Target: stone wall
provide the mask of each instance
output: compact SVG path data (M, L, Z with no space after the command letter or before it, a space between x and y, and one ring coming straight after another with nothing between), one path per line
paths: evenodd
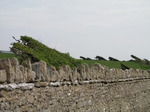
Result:
M32 112L36 111L43 112L83 112L81 111L90 112L150 112L150 71L146 70L139 70L131 69L127 70L115 69L109 69L100 65L101 64L94 64L90 69L86 63L77 68L71 69L67 65L62 67L58 70L55 69L55 67L48 67L45 62L41 61L33 64L28 60L23 62L21 66L16 58L6 59L0 60L0 111L5 112Z

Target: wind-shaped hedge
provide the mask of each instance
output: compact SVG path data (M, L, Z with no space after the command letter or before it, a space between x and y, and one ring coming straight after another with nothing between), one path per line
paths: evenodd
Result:
M29 59L33 62L36 62L42 60L46 62L47 64L51 66L51 65L56 67L58 68L60 66L65 65L69 65L70 67L74 67L80 65L81 62L71 57L70 57L68 53L62 53L54 49L50 48L36 40L30 37L26 36L21 36L20 40L16 40L18 41L14 43L12 43L11 51L15 53L18 58L21 62L27 59Z

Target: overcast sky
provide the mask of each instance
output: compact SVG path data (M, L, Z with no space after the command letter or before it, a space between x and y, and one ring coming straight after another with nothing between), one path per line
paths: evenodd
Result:
M122 60L129 60L131 54L135 55L141 58L145 58L150 59L150 0L0 0L0 50L9 50L10 44L12 42L14 42L12 35L19 39L21 35L22 36L26 35L34 38L38 40L48 46L62 52L69 52L72 57L78 58L82 56L93 58L98 55L107 58L110 56Z

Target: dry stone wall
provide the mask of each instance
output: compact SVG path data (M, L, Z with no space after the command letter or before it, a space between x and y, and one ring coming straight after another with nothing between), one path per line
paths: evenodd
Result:
M16 57L11 59L4 59L0 60L0 112L32 112L36 111L43 112L83 112L81 111L90 112L146 112L150 111L150 70L141 70L131 69L127 70L115 69L111 69L104 67L99 64L95 64L90 68L86 63L77 68L71 69L68 65L63 66L58 70L52 66L47 66L45 62L41 61L33 64L28 60L24 62L20 65Z
M21 83L40 82L65 82L67 81L73 83L79 81L77 82L84 81L102 81L113 82L117 81L130 80L140 78L149 78L150 76L150 71L148 70L131 69L127 70L115 69L110 69L106 67L104 67L99 64L94 64L90 69L89 66L86 64L84 64L77 68L74 68L73 70L67 65L60 67L59 71L58 69L57 71L56 68L52 66L50 66L50 67L46 65L46 62L42 61L32 64L31 64L30 60L24 61L22 65L19 65L17 58L13 58L11 59L4 59L0 60L0 83Z

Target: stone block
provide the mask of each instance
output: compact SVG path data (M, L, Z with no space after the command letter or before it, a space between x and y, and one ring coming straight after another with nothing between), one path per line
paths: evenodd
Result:
M7 81L7 77L6 70L0 70L0 83L5 83Z
M20 83L19 85L18 83L18 88L22 90L30 90L34 88L35 84L33 83Z
M53 87L58 87L62 85L62 83L60 82L50 82L50 84L49 85Z
M36 82L35 85L35 87L45 87L49 85L49 83L47 82Z
M55 82L60 81L59 76L60 74L59 73L54 66L48 66L47 70L48 76L50 82ZM60 77L61 79L61 76ZM62 75L62 77L63 77L63 76Z
M17 58L13 57L15 58L10 59L12 67L13 68L15 73L14 76L14 82L17 83L23 82L23 74L21 70L20 71L20 66Z
M25 69L24 68L25 72L24 70L25 74L26 72L25 77L27 74L27 82L34 82L35 81L35 77L36 77L34 72L32 70L31 61L29 60L25 60L27 61L24 61L22 65L23 65Z
M36 75L35 80L40 81L48 81L49 80L47 72L47 67L46 62L42 61L38 62L37 62L33 64L32 63L32 68Z
M82 64L81 66L77 68L77 70L80 75L79 79L82 80L88 80L90 77L90 70L87 64Z
M65 76L66 74L64 70L63 71L63 67L60 67L58 72L59 72L58 82L59 81L64 81L65 80Z
M65 66L62 66L64 72L64 76L62 77L64 77L64 81L71 81L72 73L72 71L68 65L63 65Z
M7 78L7 82L10 83L14 82L14 78L15 74L14 68L12 67L10 59L6 58L5 58L1 60L0 61L0 69L6 70Z
M80 79L80 75L78 71L77 72L77 68L74 68L73 72L72 70L72 79L71 80L72 82L78 79L79 80Z

